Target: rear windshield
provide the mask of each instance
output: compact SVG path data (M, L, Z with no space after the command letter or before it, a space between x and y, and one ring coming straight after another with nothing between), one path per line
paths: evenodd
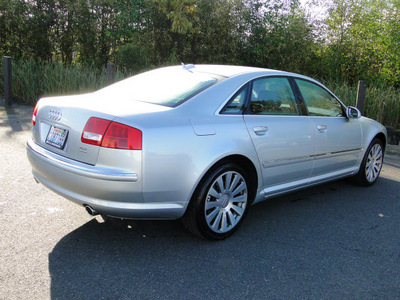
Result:
M223 79L216 75L194 72L185 69L173 68L162 68L140 74L121 81L100 90L96 93L104 93L114 98L118 97L162 105L170 107L175 107L179 105L197 94L213 85Z

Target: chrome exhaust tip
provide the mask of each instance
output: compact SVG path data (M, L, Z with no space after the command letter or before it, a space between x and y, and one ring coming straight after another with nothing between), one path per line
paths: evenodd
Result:
M95 216L99 214L97 211L90 206L88 205L86 205L85 208L88 214L92 216Z

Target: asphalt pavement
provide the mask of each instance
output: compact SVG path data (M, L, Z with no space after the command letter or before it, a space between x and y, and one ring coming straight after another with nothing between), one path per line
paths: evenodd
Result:
M32 108L16 107L10 111L0 110L0 299L400 299L400 156L395 155L397 148L387 154L380 179L371 188L361 188L343 180L300 191L253 206L241 228L229 240L210 242L191 235L184 230L178 221L130 221L122 223L119 229L102 222L100 217L91 217L80 207L55 194L33 180L24 145L30 136Z

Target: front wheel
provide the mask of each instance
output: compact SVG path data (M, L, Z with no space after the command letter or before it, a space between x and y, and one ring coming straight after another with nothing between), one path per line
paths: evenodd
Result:
M383 142L379 139L375 138L371 143L368 148L361 164L360 169L355 178L358 184L362 186L370 186L375 183L378 178L382 168L383 164L383 158L384 154L383 149Z
M194 194L187 210L182 220L185 227L191 232L211 240L216 240L225 239L236 231L242 222L247 212L250 201L249 191L250 187L247 173L239 165L232 163L228 163L217 168L205 176Z

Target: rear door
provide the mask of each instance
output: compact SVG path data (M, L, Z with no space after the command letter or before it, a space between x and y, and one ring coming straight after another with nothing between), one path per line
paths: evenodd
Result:
M327 90L321 86L309 81L301 79L294 79L297 85L307 107L310 118L316 133L316 148L315 165L313 171L312 176L325 176L329 177L329 173L335 176L339 173L348 173L353 171L361 153L361 127L358 119L350 119L345 116L345 111L343 105Z
M249 108L244 115L244 120L258 155L262 170L264 185L266 194L274 194L284 189L286 190L307 184L312 171L315 148L315 131L313 125L308 116L303 115L302 109L296 100L290 83L287 77L265 77L254 80L250 87L249 98Z

